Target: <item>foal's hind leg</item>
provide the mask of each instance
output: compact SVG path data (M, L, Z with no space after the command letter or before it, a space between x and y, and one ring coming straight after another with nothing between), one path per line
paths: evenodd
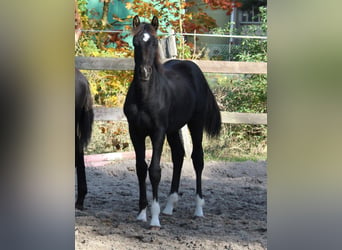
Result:
M189 127L191 134L193 145L193 151L191 156L196 174L196 207L194 215L197 216L202 217L203 215L203 210L202 208L204 204L204 201L202 193L202 172L204 167L203 152L202 144L203 134L203 127L199 126L199 124L195 124L194 126L189 126Z
M176 132L171 134L167 134L167 139L170 146L171 150L173 165L173 173L171 187L170 194L168 198L167 204L164 210L163 211L164 214L172 215L174 207L178 201L178 193L181 173L184 157L185 151L184 153L184 148L181 141L179 131Z
M84 151L82 146L80 144L79 139L76 135L76 146L75 151L76 155L75 158L76 162L77 178L77 190L78 188L77 200L75 206L78 209L83 210L83 205L85 197L87 193L87 187L85 170L84 157Z

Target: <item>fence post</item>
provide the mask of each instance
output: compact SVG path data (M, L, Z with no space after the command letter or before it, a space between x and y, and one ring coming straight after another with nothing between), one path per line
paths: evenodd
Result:
M175 34L174 30L171 30L168 36L159 40L159 48L160 56L162 60L167 59L175 59L177 56L177 48L176 43Z
M170 58L176 58L177 56L177 49L175 35L175 31L172 29L170 32L170 33L167 39L167 46L168 54Z
M183 126L179 132L182 139L183 145L185 152L185 158L189 160L191 158L192 148L192 144L188 127L186 124L185 126Z

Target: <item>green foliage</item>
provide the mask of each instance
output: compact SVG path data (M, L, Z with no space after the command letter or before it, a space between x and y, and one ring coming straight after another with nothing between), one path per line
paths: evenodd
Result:
M101 105L110 107L115 106L122 106L129 84L133 78L133 72L129 71L83 71L89 82L91 87L91 91L96 105ZM122 57L132 57L133 52L129 47L111 48L104 47L102 42L103 40L103 34L96 34L83 32L75 47L75 56L96 57L111 57L115 58ZM87 8L86 10L87 0L78 0L78 6L82 21L83 29L94 28L103 29L100 21L93 20L89 20L87 16ZM98 44L100 40L101 44Z
M217 84L213 89L222 108L226 111L234 112L263 113L267 112L267 75L260 74L254 74L252 75L244 75L240 77L233 77L225 76L217 79ZM267 44L266 40L250 39L245 39L235 52L236 53L235 58L241 61L256 61L263 62L267 61ZM261 30L263 33L267 33L267 27L266 8L260 6L262 21L262 25L252 25L248 30L248 34L252 35ZM229 32L230 25L228 23L226 26L220 29L216 29L217 32Z
M92 71L88 70L83 72L87 78L90 84L92 94L96 105L111 107L122 107L130 82L132 81L133 75L132 71Z
M232 112L244 112L263 113L267 112L267 75L260 74L255 74L251 75L245 75L238 78L234 78L225 76L218 79L218 83L214 90L219 102L224 110ZM241 61L267 61L267 44L266 40L246 39L242 43L240 49L236 55ZM266 9L260 6L260 10L262 18L262 25L257 27L251 26L250 31L254 32L261 27L262 32L267 32L267 26ZM228 25L222 29L228 30L230 26Z
M243 160L250 159L257 160L266 158L267 150L267 125L231 124L224 124L221 135L217 140L209 142L205 140L204 144L204 148L210 158L230 160ZM212 89L220 106L221 110L233 112L260 113L267 113L267 75L260 75L254 74L252 75L246 75L239 77L234 77L228 76L222 77L217 80L217 85ZM245 39L234 52L235 60L244 61L267 61L267 40ZM262 26L253 26L248 29L249 34L255 34L261 31L266 35L267 27L266 8L261 7L262 22ZM228 30L231 25L226 25L224 32Z
M263 39L242 39L241 43L233 44L231 46L230 56L228 51L224 52L223 56L212 59L216 60L222 60L222 58L230 58L231 61L259 62L267 62L267 40ZM211 31L215 34L234 34L245 35L258 36L267 34L267 11L266 7L260 7L259 10L260 11L261 23L260 25L249 25L245 27L241 32L236 29L231 29L231 22L229 22L224 26L215 28Z
M126 3L126 8L131 9L135 15L137 15L146 21L150 21L153 16L157 16L159 20L159 29L163 32L167 32L171 29L175 29L178 24L178 21L183 11L179 0L170 0L166 1L154 0L133 0L133 3Z
M221 106L225 111L234 112L259 113L263 113L267 112L267 75L246 75L238 78L234 78L232 79L228 77L223 77L219 80L219 84L213 90Z
M78 8L80 12L81 16L85 16L85 15L87 12L87 8L88 0L77 0L78 4Z
M133 71L88 71L83 72L87 78L90 84L91 88L92 95L94 96L95 104L100 105L111 107L114 106L122 106L128 89L128 87L133 78ZM86 36L80 39L76 47L76 55L82 56L99 57L128 57L132 55L132 52L128 50L122 49L109 48L105 50L100 50L92 39L88 40Z
M261 39L244 39L240 46L240 53L237 54L235 59L239 61L256 62L260 61L267 62L267 40ZM264 7L260 7L261 25L252 25L248 26L248 29L244 31L245 34L252 35L267 35L267 9Z
M223 124L222 128L222 132L219 138L214 141L204 141L204 148L210 158L228 160L233 160L242 159L240 160L250 159L257 160L266 158L267 148L267 125L235 124ZM247 76L234 77L228 76L220 78L216 87L212 88L220 107L221 111L253 113L263 113L267 112L267 75L245 75Z

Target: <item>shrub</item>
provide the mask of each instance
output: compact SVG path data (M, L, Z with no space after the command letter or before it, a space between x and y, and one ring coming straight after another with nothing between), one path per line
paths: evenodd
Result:
M216 158L234 160L238 159L242 160L249 159L253 159L266 158L267 148L267 125L233 124L224 124L220 138L210 143L205 140L204 147L210 158ZM212 88L215 95L220 106L221 110L233 112L260 113L267 113L267 75L255 75L246 75L238 78L225 76L218 79L216 85ZM244 61L267 61L267 40L245 39L238 48L234 47L235 60ZM251 36L261 29L263 33L267 33L267 22L266 7L260 8L262 22L261 26L251 26L248 31Z

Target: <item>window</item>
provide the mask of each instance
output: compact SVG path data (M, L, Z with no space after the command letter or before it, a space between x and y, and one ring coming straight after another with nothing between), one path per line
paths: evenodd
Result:
M251 9L247 10L240 10L239 13L239 22L242 24L256 24L261 22L260 17L260 13L258 8L253 6L252 5Z

